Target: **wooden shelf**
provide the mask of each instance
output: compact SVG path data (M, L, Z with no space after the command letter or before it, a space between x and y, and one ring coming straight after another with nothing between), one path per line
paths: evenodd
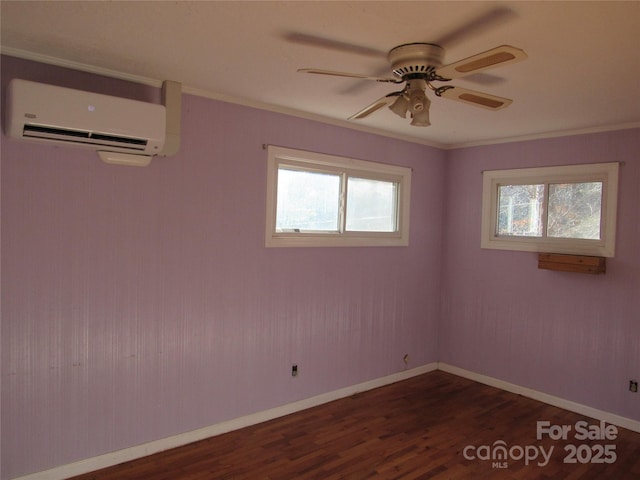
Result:
M539 253L538 258L538 268L559 271L593 274L604 274L606 271L606 258L602 257L574 255Z

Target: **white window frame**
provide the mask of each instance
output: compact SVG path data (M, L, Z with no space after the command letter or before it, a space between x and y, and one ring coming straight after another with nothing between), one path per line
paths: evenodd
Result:
M411 172L410 168L293 149L268 145L267 176L266 222L265 243L266 247L341 247L388 246L409 246L409 227ZM278 171L281 166L286 167L301 168L326 172L338 173L349 176L374 180L398 182L397 200L397 230L393 232L354 232L350 231L328 232L276 232L276 221ZM340 212L346 211L346 199L343 191L340 200Z
M481 248L497 249L611 257L615 256L615 245L619 163L615 162L564 166L483 171L482 227L481 232ZM548 196L548 184L565 183L581 183L584 182L602 182L601 233L600 240L546 237L546 217L544 220L543 237L507 236L497 236L498 189L500 185L516 185L545 184L545 196Z

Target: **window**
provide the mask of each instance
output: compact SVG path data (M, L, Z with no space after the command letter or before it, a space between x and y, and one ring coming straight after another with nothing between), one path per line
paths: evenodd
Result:
M618 171L618 163L600 163L596 164L489 171L483 172L483 210L481 247L486 248L614 257L615 241Z
M410 186L411 169L403 167L277 147L268 146L266 247L322 246L408 246Z

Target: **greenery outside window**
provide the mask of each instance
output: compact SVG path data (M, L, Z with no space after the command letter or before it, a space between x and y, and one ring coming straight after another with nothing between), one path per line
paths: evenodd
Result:
M595 164L488 171L483 172L483 207L481 247L486 248L613 257L615 253L615 242L618 172L618 163L599 163Z
M408 246L410 186L411 169L403 167L272 146L268 146L266 247L289 246Z

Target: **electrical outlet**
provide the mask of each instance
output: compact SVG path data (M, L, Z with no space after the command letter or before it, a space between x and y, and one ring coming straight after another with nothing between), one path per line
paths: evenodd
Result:
M297 364L293 364L291 370L291 374L293 377L297 377L298 375L298 368Z
M638 391L638 382L634 380L630 380L629 385L629 390L634 393L637 393Z

